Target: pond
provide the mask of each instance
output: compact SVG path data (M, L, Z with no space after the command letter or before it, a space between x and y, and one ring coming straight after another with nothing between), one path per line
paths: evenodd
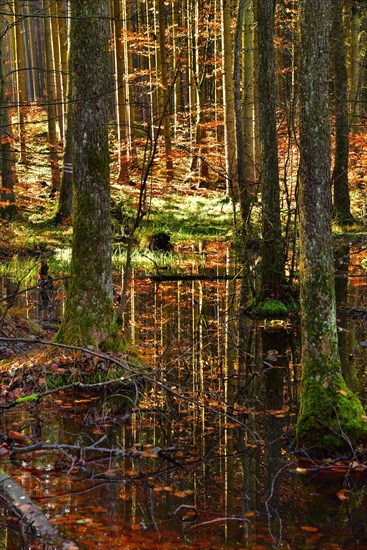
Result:
M208 280L186 280L158 282L138 277L132 278L125 322L132 342L145 364L153 368L159 384L147 384L137 403L132 397L116 412L108 398L99 404L89 395L53 395L42 403L2 413L0 430L20 432L46 443L118 448L125 451L124 456L115 457L107 453L80 453L70 450L21 454L11 460L3 458L1 467L16 480L67 540L72 540L80 549L192 549L310 549L367 548L367 474L362 471L341 473L334 462L329 472L305 471L298 462L291 445L298 404L300 367L299 332L296 319L282 328L248 318L241 307L242 278L227 278L237 271L229 250L207 245L205 267L199 272L210 276ZM366 368L367 340L365 315L367 280L359 266L362 254L355 250L338 262L337 283L339 336L345 377L364 400L367 392ZM30 536L4 507L0 512L0 549L60 548ZM31 315L41 316L45 324L54 323L61 314L62 300L57 299L53 307L41 306L39 295L28 293L19 304Z

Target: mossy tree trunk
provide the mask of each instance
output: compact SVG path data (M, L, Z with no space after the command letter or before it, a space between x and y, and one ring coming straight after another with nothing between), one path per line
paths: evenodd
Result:
M109 181L108 118L109 105L113 99L108 76L109 66L109 3L104 0L72 0L71 8L70 50L74 96L73 134L74 138L73 153L73 192L74 202L71 277L67 292L67 298L63 320L57 336L58 341L70 344L86 345L104 349L108 349L111 345L114 334L114 324L111 249L110 190Z
M334 76L334 94L335 116L335 160L332 178L334 189L334 200L335 220L341 224L353 223L353 217L351 213L348 180L349 138L348 101L348 81L346 63L344 30L343 19L343 0L334 0L333 13L333 22L331 39Z
M297 424L296 442L298 447L329 451L351 449L367 435L366 423L363 418L364 411L357 397L348 389L342 376L341 363L338 351L331 225L330 142L328 79L329 67L329 39L332 11L332 0L300 0L301 49L300 84L300 144L301 148L300 225L300 269L302 336L302 376L301 409Z
M262 222L262 239L263 237L261 280L263 297L278 297L281 285L284 278L284 263L281 233L280 208L280 196L278 166L278 151L276 121L276 94L275 71L274 34L274 9L275 3L271 0L262 0L257 3L258 45L258 88L260 107L261 172Z
M12 131L9 117L8 91L6 86L5 65L6 54L5 49L5 40L7 24L4 16L0 16L0 116L0 204L0 218L10 218L15 214L16 210L14 187L16 183L15 161L13 151Z

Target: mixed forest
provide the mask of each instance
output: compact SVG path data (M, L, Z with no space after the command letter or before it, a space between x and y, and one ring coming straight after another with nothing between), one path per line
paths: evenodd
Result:
M284 536L279 509L292 500L279 481L284 472L343 474L342 488L334 492L342 504L350 498L349 476L366 471L367 419L363 404L365 365L357 372L351 334L365 346L363 328L367 314L362 295L350 305L353 277L365 282L366 223L367 5L360 0L0 0L0 369L0 482L0 495L19 525L10 527L6 511L0 529L5 548L162 548L282 548ZM177 541L161 518L165 504L181 528ZM248 507L255 492L253 478L260 482L264 501L261 513ZM309 523L300 528L316 546L323 537L320 527ZM215 516L210 513L216 480L226 487ZM129 517L129 536L116 518L109 526L108 517L122 508ZM266 534L251 538L248 530L265 516ZM225 528L205 538L201 527L214 523ZM234 496L233 482L243 472L243 496ZM349 327L348 315L362 322L358 330ZM292 526L287 543L293 545L299 535ZM96 505L87 507L88 492L95 491ZM46 486L52 477L56 493L47 493ZM190 499L182 505L169 501L175 498ZM140 506L146 510L145 519L138 520ZM83 505L74 497L84 493ZM340 281L346 298L340 299Z

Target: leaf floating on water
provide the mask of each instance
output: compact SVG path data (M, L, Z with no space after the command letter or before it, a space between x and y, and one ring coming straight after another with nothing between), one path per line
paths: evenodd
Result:
M193 490L187 489L188 490L180 491L176 491L172 494L175 494L173 495L180 498L184 498L193 494Z
M313 526L309 526L305 525L306 526L301 526L301 530L306 531L304 532L314 533L318 532L318 528Z
M342 489L336 493L336 497L337 496L339 500L347 500L349 499L349 495L348 494L350 491L347 489Z

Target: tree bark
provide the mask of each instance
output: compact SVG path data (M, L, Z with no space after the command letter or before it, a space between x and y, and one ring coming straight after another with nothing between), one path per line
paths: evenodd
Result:
M73 125L73 114L74 108L72 88L72 67L69 59L69 73L68 78L66 99L65 103L66 113L66 124L64 140L64 146L63 169L60 187L59 199L57 212L55 217L55 221L57 224L61 223L68 218L72 214L73 206L73 188L72 184L73 180Z
M44 14L44 25L45 47L46 69L46 87L47 91L46 98L47 103L48 123L49 154L51 169L51 193L53 196L60 187L60 174L58 160L58 150L57 119L57 103L55 77L55 67L53 51L51 19L49 0L42 0L42 7Z
M240 181L237 186L236 163L236 131L235 108L235 96L233 76L234 69L233 58L232 35L231 25L232 21L231 12L231 0L221 0L222 24L222 56L223 78L223 98L224 116L226 176L229 182L228 187L235 200L239 198L238 186Z
M242 95L241 91L242 69L242 41L245 10L245 0L240 0L239 3L236 30L235 34L234 63L234 99L236 130L236 136L237 150L240 154L237 154L237 172L240 206L243 229L244 234L249 221L250 207L250 199L248 191L248 186L246 178L246 153L244 135L242 107Z
M332 10L332 0L300 0L301 45L300 76L300 150L301 154L300 179L300 267L302 338L302 378L301 407L297 425L296 443L299 447L332 452L346 449L350 450L367 435L366 423L362 418L364 411L359 401L347 387L342 376L341 363L338 351L336 319L331 220L330 145L329 102L328 78L329 74L329 38Z
M165 4L164 0L158 0L158 12L159 48L159 61L161 80L161 88L159 94L159 116L162 121L162 128L165 146L166 179L168 182L172 181L174 174L174 170L172 156L172 147L171 130L169 97L167 59L166 52L165 29L166 24L165 9Z
M5 44L6 22L4 16L0 16L0 103L1 107L0 112L0 136L1 140L0 155L1 188L0 195L0 199L3 204L0 209L0 217L9 218L16 212L14 186L16 182L16 176L14 155L12 151L13 146L11 125L9 118L9 108L5 72Z
M123 12L122 5L120 0L113 0L114 27L115 43L115 79L116 87L117 115L118 158L118 183L125 184L129 182L129 177L127 153L128 123L127 102L125 76L125 54L123 40Z
M111 254L111 226L110 203L108 128L108 114L113 92L110 87L109 71L109 4L103 0L72 0L71 7L70 51L74 92L74 102L73 133L74 139L73 162L73 183L74 203L71 277L68 289L64 316L56 340L60 342L107 349L116 343L113 339L115 327L114 319Z
M276 121L276 97L275 74L274 33L274 0L262 0L257 3L258 42L259 46L258 90L260 105L260 136L262 155L261 185L262 207L262 236L263 240L261 278L262 292L263 297L278 297L284 277L284 264L280 214L280 195L278 165L278 151Z
M343 18L343 0L334 0L333 13L333 23L331 39L334 76L335 133L335 158L332 179L334 190L334 202L335 218L338 223L343 224L353 223L354 220L350 208L350 201L348 181L349 137L348 104L348 82L345 53L345 44Z
M255 152L254 148L255 118L255 99L254 95L255 91L254 80L254 5L253 0L250 0L245 3L244 38L243 77L243 115L244 137L244 149L243 153L244 161L245 179L247 188L247 192L250 197L255 198L257 194L257 186L255 170Z

